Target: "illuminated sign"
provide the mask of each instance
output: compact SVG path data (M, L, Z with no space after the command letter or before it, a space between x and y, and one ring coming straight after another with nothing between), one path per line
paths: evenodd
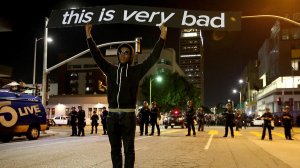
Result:
M241 13L239 12L211 11L207 11L185 10L179 9L163 8L140 6L116 5L110 6L102 6L86 8L72 9L53 10L50 16L48 25L46 26L49 28L70 27L75 26L81 26L87 23L98 24L110 24L114 23L129 24L134 24L152 26L159 26L164 22L168 27L179 28L197 28L205 30L221 30L236 31L240 30L241 25L240 21Z

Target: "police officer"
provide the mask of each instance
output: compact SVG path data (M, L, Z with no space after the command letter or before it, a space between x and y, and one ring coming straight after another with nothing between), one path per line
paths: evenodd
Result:
M234 112L233 112L231 103L228 103L226 106L227 109L226 110L223 114L225 119L225 133L223 137L227 137L228 133L228 128L230 128L231 136L233 139L234 137L234 133L233 129L234 125L234 118L235 120Z
M287 140L293 140L291 135L292 123L293 118L291 114L290 113L290 108L289 106L285 106L284 111L282 115L282 120L284 128L285 136Z
M75 106L72 106L71 109L72 110L69 115L70 115L70 122L72 129L72 134L69 136L76 136L77 134L77 122L76 124L78 116L78 112L75 110Z
M185 114L186 118L187 126L188 130L188 134L185 136L190 136L191 128L193 132L193 136L197 136L196 135L194 124L194 118L195 114L193 106L193 104L192 100L189 100L187 103L187 109Z
M270 109L271 108L267 107L264 109L266 110L264 114L263 114L261 118L264 120L263 126L263 130L261 140L264 140L265 136L266 129L268 129L269 136L269 140L272 140L272 134L271 129L272 131L271 121L275 119L274 118L270 111Z
M140 111L140 136L142 136L144 132L144 126L145 128L145 135L148 135L148 130L149 120L150 114L150 110L148 106L148 102L146 101L144 101L143 104L143 106Z
M98 121L99 119L98 114L97 116L96 111L93 111L93 115L91 117L91 122L92 130L91 128L91 133L92 135L95 127L95 134L97 134Z
M86 124L85 121L85 111L83 110L81 105L79 105L78 108L78 136L85 136L84 128Z
M199 109L198 107L196 114L198 127L198 131L204 131L204 122L205 116L204 115L204 111L202 107L200 107Z
M241 121L242 123L241 118L241 111L239 108L236 113L235 117L236 131L239 131L239 128L241 128Z
M153 101L152 103L152 107L150 113L150 121L152 128L150 136L152 136L154 133L155 126L156 126L158 134L156 135L160 136L160 129L157 119L159 119L160 121L161 117L160 115L159 108L158 109L157 105L156 101Z
M108 111L107 111L105 106L104 105L103 110L100 116L101 117L101 121L103 128L103 134L101 135L107 135L107 121Z

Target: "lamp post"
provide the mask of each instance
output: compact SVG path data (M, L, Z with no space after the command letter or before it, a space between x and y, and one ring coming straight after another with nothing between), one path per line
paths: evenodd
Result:
M150 96L149 94L149 100L150 102L149 101L150 107L151 109L152 105L151 103L152 91L152 81L155 79L159 82L163 81L162 80L162 77L160 76L155 77L157 78L152 79L151 76L149 81L150 83L149 92Z
M241 91L239 91L239 106L241 110ZM233 89L233 92L235 95L238 91L235 89Z
M34 51L34 55L33 70L33 85L35 88L36 84L36 61L37 47L37 42L45 38L35 38ZM50 37L49 39L48 37L47 42L51 43L53 41Z
M49 20L46 16L45 18L45 25L44 40L44 44L43 61L43 71L42 88L42 103L45 107L46 106L47 96L47 90L46 92L47 88L47 44L48 34L48 30L47 25Z

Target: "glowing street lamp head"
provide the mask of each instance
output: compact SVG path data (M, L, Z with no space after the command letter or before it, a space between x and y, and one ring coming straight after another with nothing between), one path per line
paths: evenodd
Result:
M236 91L238 90L234 89L232 90L234 94L238 92Z
M50 36L49 38L48 36L47 41L49 43L53 42L53 40Z
M157 82L161 82L162 81L162 77L161 76L157 76L156 78Z

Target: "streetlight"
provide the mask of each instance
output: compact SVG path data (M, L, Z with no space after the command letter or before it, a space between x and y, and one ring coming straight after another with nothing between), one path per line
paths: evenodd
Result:
M150 103L150 109L152 106L151 101L152 87L152 81L155 79L156 79L157 82L161 82L162 81L162 77L160 76L155 77L157 78L152 79L151 76L149 81L150 83L149 91L150 89L149 93L150 91L149 101L150 99L149 105Z
M45 40L46 39L48 39L48 30L47 25L49 20L46 16L45 18L44 37L44 45L43 62L43 71L42 88L43 92L42 93L42 103L45 107L46 106L47 96L47 73L67 63L68 62L73 60L91 51L88 49L77 54L55 65L49 68L47 68L47 40ZM135 45L135 51L141 51L139 50L141 42L141 37L138 37L134 39L136 40L128 41L123 41L111 42L98 45L97 44L97 48L118 44L129 43L137 43L137 45Z
M35 38L34 52L34 56L33 69L33 85L35 88L36 84L36 60L37 46L37 42L45 38ZM47 38L47 42L51 43L53 40L52 38Z
M239 102L240 104L239 105L241 110L241 91L239 91ZM236 94L238 91L235 89L233 89L233 93Z

